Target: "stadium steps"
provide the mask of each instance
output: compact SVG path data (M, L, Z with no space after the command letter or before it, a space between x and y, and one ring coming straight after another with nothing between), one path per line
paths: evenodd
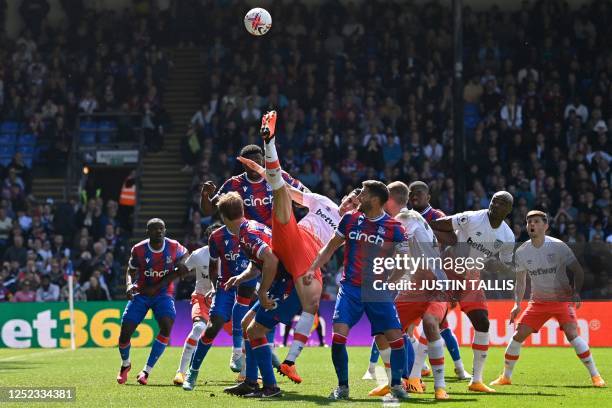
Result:
M150 218L161 217L166 223L168 236L172 238L182 240L185 234L185 223L189 201L191 196L190 189L192 178L192 173L184 173L180 171L184 165L180 155L181 140L191 117L200 105L199 88L204 70L200 62L199 50L191 49L172 49L171 53L174 64L163 95L164 107L169 115L173 124L172 129L164 134L163 150L156 153L148 153L143 157L141 179L141 188L139 193L140 207L135 227L132 243L136 243L145 236L146 223Z
M53 199L56 202L64 200L64 196L65 178L48 178L34 177L32 183L32 193L38 201L44 201L49 198Z

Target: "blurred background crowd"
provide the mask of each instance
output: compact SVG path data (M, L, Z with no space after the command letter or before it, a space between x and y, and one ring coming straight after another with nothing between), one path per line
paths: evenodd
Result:
M278 110L277 143L283 168L312 190L338 201L364 179L426 181L430 187L432 206L452 215L459 209L475 210L486 208L493 193L503 189L515 195L515 207L509 221L518 242L527 239L524 224L526 211L535 207L549 213L552 235L579 246L578 254L587 271L587 297L611 296L612 282L608 275L612 226L610 222L612 98L612 3L596 0L575 8L560 0L525 1L512 12L493 5L481 11L464 8L464 116L467 160L462 175L455 174L454 158L452 13L446 2L432 1L422 3L381 1L352 2L324 1L314 7L302 2L274 2L267 6L276 22L264 41L247 36L234 11L250 8L239 2L185 0L171 2L171 7L162 11L153 2L136 1L122 12L87 10L85 2L64 1L68 21L60 28L49 28L44 16L35 18L16 40L3 35L0 50L0 110L3 120L23 121L34 136L45 142L42 153L51 168L60 164L71 147L76 113L115 110L141 112L152 139L152 149L162 148L164 126L185 127L181 151L184 172L193 172L192 191L209 179L218 184L241 171L234 158L243 145L260 142L258 131L261 115L270 109ZM79 272L79 296L90 299L115 297L125 267L130 238L116 216L117 202L79 196L61 207L29 195L30 171L18 152L4 170L0 220L5 296L16 300L65 294L63 272L68 264ZM198 85L202 104L188 123L171 123L163 104L164 83L172 64L168 47L198 48L205 71ZM182 241L191 250L205 243L202 230L211 222L191 202ZM342 262L335 258L326 269L326 297L334 297ZM455 202L455 180L465 176L467 191L464 203ZM179 297L190 292L188 283L179 286Z

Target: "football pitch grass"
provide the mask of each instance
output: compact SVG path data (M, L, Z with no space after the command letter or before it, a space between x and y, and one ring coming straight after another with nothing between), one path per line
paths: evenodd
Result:
M383 404L381 397L368 397L366 393L377 385L374 381L360 380L368 364L369 348L349 347L351 401L330 402L326 397L337 383L329 348L306 347L298 361L298 369L304 381L297 386L284 377L276 376L284 395L280 399L246 400L224 394L223 388L234 384L235 374L228 369L230 348L213 347L203 364L196 389L189 393L171 384L182 352L180 348L168 348L149 377L149 385L143 386L136 383L136 375L144 365L150 349L132 349L132 370L126 385L118 385L115 379L120 362L117 349L86 348L75 351L31 349L25 350L0 349L0 387L76 387L76 401L71 403L54 403L34 404L27 402L9 404L1 401L1 406L104 407L148 406L157 407L254 407L329 406L390 407L398 404ZM447 388L452 400L439 403L457 407L612 407L612 393L610 388L599 389L592 387L588 373L571 348L530 348L523 349L515 371L512 386L497 387L497 394L480 394L467 392L467 382L455 380L451 358L446 354ZM495 347L490 349L485 371L485 379L488 383L499 374L503 366L504 348ZM612 379L612 348L593 348L592 352L603 378L607 380ZM411 395L411 400L400 405L438 403L433 398L433 378L426 377L427 391L424 395ZM472 354L470 348L462 348L462 356L467 369L471 370ZM288 349L281 348L276 350L282 359Z

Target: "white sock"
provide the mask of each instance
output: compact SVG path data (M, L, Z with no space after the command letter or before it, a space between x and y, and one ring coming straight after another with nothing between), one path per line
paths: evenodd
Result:
M130 365L131 363L131 361L129 357L128 359L124 360L122 360L122 367L126 367Z
M277 190L283 187L285 183L282 177L281 169L275 145L275 138L272 138L268 143L264 143L265 163L266 179L271 186L273 190Z
M595 376L599 374L592 356L588 345L584 339L579 336L570 342L574 348L578 357L583 363L588 370L591 376Z
M409 376L411 378L421 378L421 371L423 367L426 358L428 354L428 344L427 340L420 336L416 347L415 354L415 358L413 366L411 372Z
M391 384L391 366L390 362L391 350L390 346L385 349L379 349L380 355L385 367L385 371L388 379L389 385Z
M286 360L293 362L298 358L305 345L308 340L309 334L312 327L314 323L315 317L312 313L303 312L300 316L298 321L295 326L293 336L293 340L288 354L287 355Z
M196 347L197 347L197 343L206 327L206 325L203 321L199 321L194 323L192 329L187 338L185 342L181 358L179 367L177 372L185 373L188 367Z
M429 359L433 373L434 379L434 388L445 388L444 369L444 340L440 338L434 341L430 341L428 345L428 349Z
M472 345L474 362L473 360L473 377L472 382L476 383L478 382L482 382L482 376L486 359L487 358L489 343L489 332L483 332L475 331Z
M456 372L464 372L465 370L462 360L463 359L457 359L459 360L454 360L454 363Z
M232 349L232 353L234 356L238 356L242 354L242 348L237 348L233 347Z
M507 378L511 378L513 371L514 367L516 364L520 355L520 352L522 344L512 339L508 345L505 352L504 371L503 375Z
M154 367L151 367L147 365L145 365L145 368L144 366L143 371L148 372L146 373L151 374L151 372L153 368Z

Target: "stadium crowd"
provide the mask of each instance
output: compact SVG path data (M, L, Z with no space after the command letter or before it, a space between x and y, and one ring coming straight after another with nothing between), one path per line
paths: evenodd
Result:
M612 100L612 55L606 41L611 35L612 6L601 0L573 8L563 1L523 2L518 11L506 12L495 6L483 11L464 9L464 101L467 159L464 172L468 190L463 205L455 204L452 101L452 10L434 1L421 4L368 1L361 5L329 1L312 8L298 2L274 2L269 9L277 22L264 41L247 36L236 22L232 3L219 3L209 9L197 1L178 2L173 10L161 12L149 2L136 2L132 10L95 12L83 7L67 7L68 25L51 28L42 17L37 30L26 30L15 40L1 36L0 117L22 123L47 150L51 170L63 162L71 146L78 113L118 111L142 113L155 150L162 147L161 129L168 120L162 105L164 83L171 65L160 46L200 46L204 72L201 86L202 104L189 123L181 149L186 171L193 171L193 190L205 179L219 184L240 170L234 157L244 144L259 143L258 129L262 113L273 108L279 112L277 137L282 167L311 189L337 201L364 179L425 181L430 185L431 204L447 213L486 207L494 191L505 189L515 195L515 207L509 222L518 241L527 239L523 221L528 208L542 208L551 215L551 234L573 243L612 242L610 215ZM114 202L74 200L60 208L30 197L31 174L17 153L13 163L3 170L2 232L4 298L31 299L53 295L65 296L64 272L70 260L79 277L78 295L89 298L110 298L125 264L127 237L113 220ZM191 250L202 244L204 227L211 222L191 204L184 243ZM593 259L610 266L605 254L592 245L583 250L583 265L596 271ZM336 295L337 258L327 266L326 296ZM46 219L59 213L75 227L66 232ZM606 273L590 277L593 288L609 288Z
M283 168L311 189L337 201L365 179L424 181L430 185L433 206L451 214L461 207L471 210L486 208L495 190L507 190L515 196L515 207L509 222L518 241L527 239L524 220L529 208L543 209L552 216L551 234L573 243L612 241L610 214L612 98L612 54L605 43L612 33L608 23L612 10L608 2L597 1L572 9L564 1L523 2L519 11L505 12L495 5L484 11L464 10L464 103L467 159L464 171L468 189L463 206L455 204L452 99L452 11L435 1L424 4L367 2L360 6L329 1L314 9L296 2L272 5L270 12L280 22L267 34L265 44L234 32L232 8L216 7L213 13L199 14L197 20L211 29L201 34L202 61L206 69L202 86L202 105L189 122L182 149L185 163L194 170L194 188L207 179L219 184L239 170L233 159L243 144L257 143L260 115L271 108L279 111L278 141ZM193 214L194 205L189 213L195 229L188 234L193 242L201 236L199 224L209 221ZM590 283L608 287L607 274L592 276ZM328 294L336 294L333 274L327 276ZM332 264L327 271L337 271Z
M142 126L153 150L162 147L161 130L169 120L162 106L161 96L171 63L160 48L169 39L168 14L157 12L136 2L134 8L121 11L96 11L83 7L83 2L60 2L65 8L67 22L52 27L45 16L50 6L39 8L31 3L47 3L24 1L20 10L27 25L17 39L11 39L2 31L0 50L0 117L2 122L17 123L17 133L33 135L41 160L52 173L63 175L73 137L78 137L77 119L87 120L89 114L117 112L142 114ZM128 237L124 232L128 226L117 214L117 201L82 196L71 199L69 203L57 203L30 195L32 171L24 164L22 154L18 151L9 165L0 169L2 180L2 200L0 204L0 253L3 261L0 276L0 300L25 301L42 301L65 300L67 296L66 273L71 268L76 277L75 296L78 300L104 300L113 298L122 278L129 254ZM130 138L129 128L124 134L120 121L117 125L119 138ZM30 5L40 11L41 16L34 16L27 11Z

